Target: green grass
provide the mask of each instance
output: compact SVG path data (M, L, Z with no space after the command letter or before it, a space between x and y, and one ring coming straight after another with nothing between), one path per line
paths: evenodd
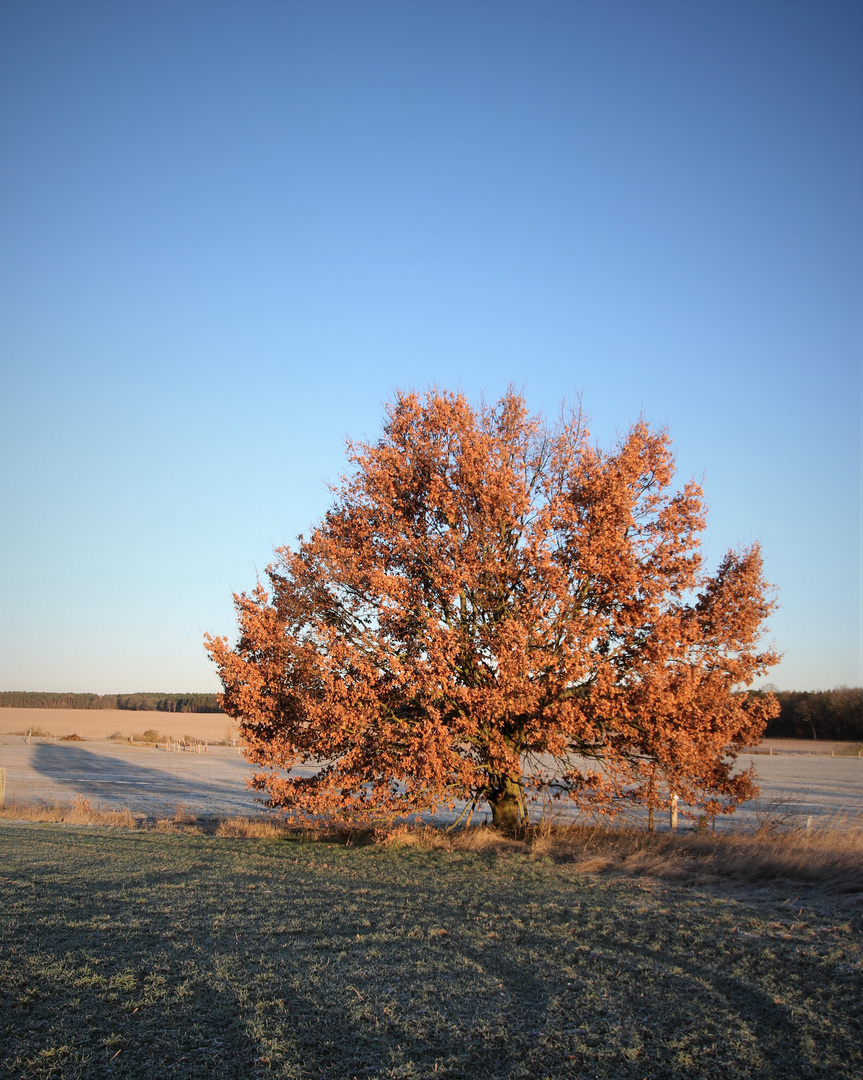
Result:
M677 881L584 874L575 867L521 853L227 838L72 826L1 823L0 836L0 1077L333 1078L648 1078L854 1077L863 1071L860 897L809 886L693 878Z

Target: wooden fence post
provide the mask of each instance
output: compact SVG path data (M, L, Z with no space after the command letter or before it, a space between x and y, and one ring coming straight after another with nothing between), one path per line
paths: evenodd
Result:
M676 830L678 822L678 813L677 808L679 796L672 793L670 807L670 826L671 830Z
M0 767L0 809L2 809L5 805L6 767Z
M648 789L648 832L655 832L655 762L651 767L650 779Z

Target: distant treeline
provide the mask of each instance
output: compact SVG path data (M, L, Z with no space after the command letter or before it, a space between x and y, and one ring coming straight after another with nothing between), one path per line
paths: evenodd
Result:
M863 741L863 688L840 687L829 691L773 691L780 704L781 714L768 724L765 736L773 738L794 738L851 741ZM123 695L101 695L85 693L0 692L0 707L60 708L65 709L111 709L181 713L221 713L216 694L184 694L138 693Z
M100 709L167 712L178 713L222 713L215 694L196 693L188 694L138 693L119 695L99 695L90 693L0 692L0 707L76 709Z
M781 711L779 716L769 722L765 733L765 737L815 739L849 741L863 741L863 688L840 687L829 691L772 691L780 704Z

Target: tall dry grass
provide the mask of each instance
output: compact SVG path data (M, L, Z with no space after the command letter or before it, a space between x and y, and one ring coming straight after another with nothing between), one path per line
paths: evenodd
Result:
M215 829L216 837L262 839L285 838L289 835L289 829L284 825L276 821L263 819L251 819L243 817L220 820Z
M753 881L786 878L803 882L828 883L844 891L863 891L863 826L838 820L825 827L814 829L763 830L754 834L716 835L691 833L650 833L642 829L547 825L528 828L522 838L507 837L485 826L447 832L426 826L396 828L381 836L379 841L392 846L409 846L448 851L477 851L500 855L517 854L537 859L544 858L569 865L582 873L665 878L720 875L741 877Z
M135 828L139 822L128 808L112 810L91 804L89 800L78 795L73 803L34 801L7 801L0 811L0 819L13 820Z
M566 864L580 873L646 878L705 878L713 876L735 877L755 882L782 879L827 884L841 891L863 891L863 822L838 819L816 829L762 827L754 833L713 835L699 832L653 833L633 827L609 828L596 825L566 825L543 823L528 827L522 837L507 836L485 825L447 831L427 825L404 825L361 830L299 829L275 818L198 819L179 805L173 818L163 818L153 823L127 809L108 810L78 795L74 803L8 802L0 811L0 819L133 828L154 828L160 832L206 834L235 839L274 839L355 845L379 844L396 848L410 847L447 852L471 851L502 857L520 856Z

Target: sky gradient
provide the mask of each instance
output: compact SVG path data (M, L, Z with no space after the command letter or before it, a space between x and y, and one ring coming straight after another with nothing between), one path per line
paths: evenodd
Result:
M702 480L710 513L703 548L711 570L729 547L759 541L780 603L767 634L784 656L770 680L788 690L863 684L863 358L863 7L859 3L445 2L53 3L13 0L0 6L0 453L0 690L213 691L219 683L201 645L204 631L233 635L232 592L250 589L273 552L323 516L345 462L345 437L374 438L393 388L440 386L495 400L513 382L533 409L552 414L580 394L596 440L607 446L640 415L671 432L681 480Z

